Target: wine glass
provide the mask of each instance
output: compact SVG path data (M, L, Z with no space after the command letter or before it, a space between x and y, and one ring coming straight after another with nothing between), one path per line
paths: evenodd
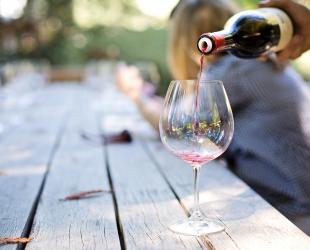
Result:
M198 187L199 171L202 165L214 159L222 154L227 148L233 136L234 124L231 108L222 82L217 80L203 80L198 83L197 80L175 80L170 83L165 99L165 101L159 124L160 130L160 136L163 143L172 153L192 166L194 177L194 207L190 216L187 221L178 223L169 227L172 231L183 234L197 236L221 231L225 229L220 222L210 220L203 215L199 208L199 194Z

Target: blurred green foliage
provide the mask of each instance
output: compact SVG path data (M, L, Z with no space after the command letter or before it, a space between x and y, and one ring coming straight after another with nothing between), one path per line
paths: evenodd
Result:
M85 30L81 29L75 29L70 36L67 36L63 39L58 39L52 44L51 44L49 49L41 53L50 60L52 64L60 65L83 64L90 60L103 59L121 60L130 63L149 61L153 62L157 65L161 77L161 81L168 84L170 80L170 77L166 61L166 47L167 33L166 29L158 29L150 28L144 31L134 31L123 28L100 27L97 27ZM165 87L166 84L161 84L159 92L162 93L166 90ZM80 45L84 45L80 49Z
M34 37L37 41L32 50L24 50L20 49L13 55L10 54L6 55L1 52L0 60L7 60L19 58L46 58L54 65L83 65L89 61L99 59L108 59L125 61L129 63L148 61L154 62L158 67L161 77L161 81L159 93L163 94L166 90L171 78L167 64L167 55L166 51L167 39L167 30L162 24L156 27L149 24L154 21L154 17L150 17L143 14L137 7L134 0L118 0L118 2L111 0L78 0L28 0L23 16L17 21L15 26L23 27L23 22L34 29L24 31L28 37L30 32L34 32ZM112 15L110 15L114 22L113 26L109 24L103 25L100 16L97 24L90 27L81 27L74 21L74 3L93 4L92 8L98 7L100 13L105 14L112 9L118 9L117 16L119 21L115 22ZM258 0L236 0L243 9L256 8ZM146 29L137 29L134 22L138 16L141 23L147 24ZM21 31L17 29L13 31L20 40L23 36ZM0 43L1 41L1 18L0 20ZM132 20L127 22L123 20Z
M241 7L246 8L254 8L256 7L258 2L260 1L258 0L236 0L236 1Z
M121 60L131 63L139 61L153 61L157 66L161 76L161 85L160 93L164 93L170 80L169 70L167 66L166 57L167 31L165 27L157 28L150 26L146 29L141 31L137 31L137 27L128 28L124 28L125 19L129 17L139 17L140 23L143 18L143 23L150 23L155 17L149 17L140 12L136 5L134 0L121 0L117 1L111 0L90 0L86 1L70 0L28 0L23 16L17 21L18 25L24 23L29 24L33 24L34 28L30 32L34 32L34 37L38 41L28 49L18 49L16 55L3 55L4 60L20 58L46 58L54 65L83 65L89 60L109 58ZM74 21L74 7L77 3L80 6L89 6L89 10L96 8L102 12L103 16L99 15L97 26L87 27L81 27ZM107 11L111 12L113 10L118 10L114 18L118 18L113 26L109 24L104 25L100 22L106 17ZM244 8L255 7L257 2L256 0L237 0ZM18 30L14 33L19 34L21 30ZM29 29L24 32L29 35Z

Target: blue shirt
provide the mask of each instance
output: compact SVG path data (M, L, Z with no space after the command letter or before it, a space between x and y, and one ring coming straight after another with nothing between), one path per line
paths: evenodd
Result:
M232 107L235 123L235 130L233 140L225 155L234 161L236 165L234 171L268 201L286 215L291 216L310 214L310 88L304 81L290 66L281 71L277 71L271 62L261 62L257 60L245 60L228 55L208 66L204 72L204 78L222 80Z

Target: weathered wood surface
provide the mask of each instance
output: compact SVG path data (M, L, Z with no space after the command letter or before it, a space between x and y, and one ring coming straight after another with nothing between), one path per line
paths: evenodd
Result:
M112 86L107 86L102 95L95 95L83 86L74 85L50 86L44 94L46 98L45 102L34 108L26 124L0 140L0 211L0 237L19 237L25 228L32 229L30 236L35 239L27 245L25 249L194 249L238 250L267 249L310 249L309 238L224 167L221 163L214 161L203 168L201 174L201 193L200 198L203 211L211 218L217 218L223 222L226 228L225 232L197 238L193 237L180 236L169 231L167 226L178 220L186 219L186 213L192 206L193 193L191 168L167 152L159 141L158 136L143 119L134 105ZM99 141L86 140L81 137L80 133L98 134L100 130L106 133L118 133L124 129L129 130L135 139L132 143L102 145ZM103 189L109 191L92 198L74 201L58 201L69 194L93 189ZM40 198L33 225L25 226L33 216L31 210L36 198ZM42 195L38 197L39 189L45 176ZM1 247L1 249L16 249L15 245Z
M117 201L119 217L122 224L122 230L126 248L129 249L202 249L202 247L194 237L182 237L168 230L167 225L181 219L186 219L185 214L172 192L152 161L143 149L140 136L151 138L156 135L147 124L135 110L135 108L124 96L115 94L106 96L105 103L105 111L102 123L104 133L113 133L121 131L123 129L128 129L133 135L134 139L132 143L124 144L111 144L107 146L107 150L108 164ZM111 109L107 108L108 105L112 106L114 102L108 103L109 97L119 101Z
M27 249L120 249L120 245L119 241L113 204L105 165L105 161L101 144L95 141L88 140L80 135L83 134L99 135L99 131L96 117L91 105L93 99L97 97L86 89L82 89L74 91L74 107L68 118L69 122L65 129L63 138L62 138L59 149L56 153L49 172L35 218L31 236L34 240L27 245ZM69 201L60 201L59 199L63 198L70 194L94 189L102 189L106 191L91 198Z
M57 142L61 135L61 131L65 121L65 116L70 107L71 101L71 91L62 87L60 92L57 86L51 86L46 88L41 97L42 101L39 105L32 107L31 111L27 111L25 124L18 127L5 136L1 137L0 144L0 237L17 237L21 236L30 215L37 196L45 173L57 147ZM2 246L2 249L16 249L14 245Z
M223 162L213 161L203 168L201 174L201 193L200 198L202 210L208 217L222 221L226 229L221 233L199 238L201 244L210 249L290 249L310 249L310 240L306 235L229 171L225 167ZM187 164L177 159L168 152L137 113L132 105L126 98L114 93L114 99L118 100L118 104L109 109L109 97L105 98L108 117L104 118L103 127L107 130L119 131L123 128L127 128L136 135L136 142L130 146L110 146L108 150L109 162L116 191L117 198L120 203L120 216L126 226L126 221L131 219L132 213L123 213L127 206L133 202L127 199L128 190L142 189L142 194L137 195L138 191L132 191L134 204L145 203L143 194L154 185L154 189L163 189L166 195L173 191L187 210L191 208L193 203L192 170ZM140 231L132 229L132 223L129 223L124 231L126 243L132 247ZM170 204L166 204L158 210L159 214L167 214L166 210L171 211ZM165 221L167 226L176 218L170 215ZM159 171L166 184L160 184L162 180L157 176ZM163 197L157 196L158 203L162 204ZM146 246L140 241L139 247ZM185 218L178 213L176 217ZM130 170L123 169L125 164ZM136 183L129 183L136 178ZM144 214L143 210L135 212ZM113 113L108 112L113 108ZM121 160L119 154L123 154ZM158 169L154 169L154 163ZM148 177L150 173L153 178Z
M208 237L215 249L238 249L242 250L263 249L296 249L303 250L310 249L310 238L299 229L240 180L225 168L224 163L212 162L202 168L200 182L200 200L202 211L210 218L218 219L224 223L226 232L210 235ZM193 203L192 172L191 168L185 163L171 155L162 145L159 141L155 142L145 142L148 150L153 159L162 173L187 209L191 207Z

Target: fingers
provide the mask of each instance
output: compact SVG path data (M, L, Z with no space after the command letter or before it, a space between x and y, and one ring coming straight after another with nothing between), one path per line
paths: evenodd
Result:
M291 1L288 0L264 0L259 2L259 7L271 7L284 8L284 9L288 7L289 6L289 2Z
M303 43L302 38L300 35L295 35L292 39L288 46L287 45L287 50L291 51L289 59L295 59L301 55L303 51L302 46Z
M257 59L262 62L264 62L268 60L268 56L264 55L261 56Z
M291 59L295 59L300 56L302 52L301 43L301 39L303 39L299 36L298 35L294 36L287 46L286 49L278 53L278 61L282 63L284 63Z
M296 44L295 46L293 42L293 47L294 45L295 49L292 49L292 52L290 56L290 59L295 59L299 57L302 53L302 45L301 47L300 42L296 42Z

